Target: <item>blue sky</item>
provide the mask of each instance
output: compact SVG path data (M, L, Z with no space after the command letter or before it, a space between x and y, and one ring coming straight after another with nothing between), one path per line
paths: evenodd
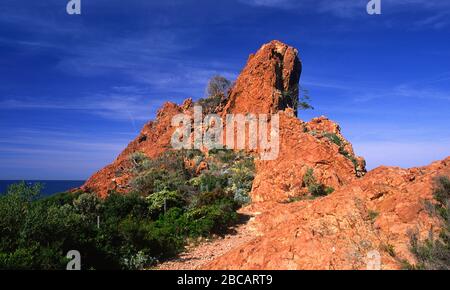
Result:
M82 0L82 16L68 16L65 11L66 0L29 1L1 0L0 9L0 179L84 179L111 161L138 133L145 122L153 118L158 107L165 101L181 102L186 97L203 97L208 78L215 74L221 74L231 79L235 79L250 54L272 39L278 39L298 48L304 65L301 84L310 91L315 111L301 112L300 118L308 120L315 116L326 115L340 124L344 134L354 145L356 152L366 158L370 169L382 165L409 167L423 165L450 156L450 1L426 0L382 0L382 16L368 16L365 7L369 0L226 0L178 0L154 1Z

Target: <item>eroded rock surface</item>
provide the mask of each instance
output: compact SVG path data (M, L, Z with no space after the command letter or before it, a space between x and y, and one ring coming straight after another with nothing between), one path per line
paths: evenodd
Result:
M424 200L432 200L433 177L440 175L450 175L450 158L422 168L405 169L389 167L381 167L370 172L364 177L344 186L329 196L311 201L307 200L286 204L270 202L250 205L254 210L262 213L255 220L262 235L245 244L238 247L206 265L204 269L366 269L368 254L373 251L378 251L381 255L381 268L386 269L399 269L404 258L411 263L415 262L409 250L409 231L419 232L423 239L432 230L438 230L439 222L430 217L424 207Z
M227 113L262 113L269 114L290 108L297 110L297 104L299 89L299 81L302 67L296 49L278 41L273 41L263 45L257 53L250 55L247 64L239 76L230 94L229 100L222 112Z

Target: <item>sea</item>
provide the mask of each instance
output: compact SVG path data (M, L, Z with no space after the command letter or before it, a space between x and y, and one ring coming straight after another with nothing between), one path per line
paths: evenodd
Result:
M75 180L37 180L29 181L25 180L26 183L31 185L38 183L42 184L43 186L41 193L41 197L47 197L59 193L65 192L72 189L79 187L84 184L85 181ZM12 184L22 182L19 180L0 180L0 196L7 192L8 187Z

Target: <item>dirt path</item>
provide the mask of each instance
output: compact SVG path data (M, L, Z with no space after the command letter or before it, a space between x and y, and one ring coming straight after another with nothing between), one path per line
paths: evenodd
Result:
M258 231L254 225L255 221L255 214L244 209L238 212L243 216L243 221L234 228L233 228L231 233L216 239L203 242L198 245L187 248L185 252L181 254L176 258L160 264L157 268L159 270L194 270L199 269L204 266L209 262L225 254L231 250L253 239L259 235Z

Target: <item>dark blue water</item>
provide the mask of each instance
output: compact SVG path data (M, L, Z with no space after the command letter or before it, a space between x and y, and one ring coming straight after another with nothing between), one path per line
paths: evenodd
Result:
M25 181L29 184L41 183L43 186L41 194L43 196L50 196L54 194L64 192L74 188L80 187L85 181L59 181L45 180L40 181ZM0 180L0 195L4 194L7 190L8 186L15 183L19 183L21 181L13 180Z

